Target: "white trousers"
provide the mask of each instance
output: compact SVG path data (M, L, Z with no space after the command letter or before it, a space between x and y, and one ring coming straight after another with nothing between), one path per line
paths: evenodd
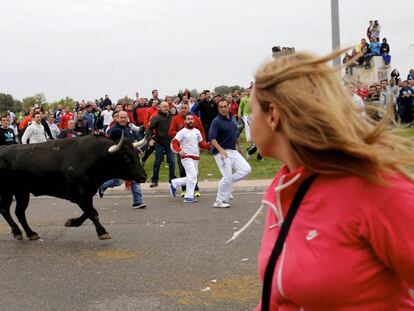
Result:
M244 127L245 131L246 142L248 142L252 141L250 131L250 122L251 116L249 115L245 116L242 116L242 119L244 123Z
M186 172L186 177L178 178L171 180L171 182L174 188L177 188L185 185L186 189L185 198L194 198L194 190L196 186L197 182L198 172L198 160L196 160L189 158L185 158L180 160Z
M229 150L227 149L225 150L228 155L228 159L222 159L219 153L214 156L215 160L220 171L222 175L222 178L219 183L217 195L216 201L228 202L230 196L233 183L238 181L246 176L251 173L251 168L247 161L243 157L238 151L234 150ZM233 174L233 170L235 171Z

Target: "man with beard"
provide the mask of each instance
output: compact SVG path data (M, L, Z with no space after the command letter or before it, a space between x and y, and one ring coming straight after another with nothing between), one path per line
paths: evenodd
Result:
M183 102L181 106L181 112L177 115L173 117L168 133L170 137L175 137L178 132L185 128L187 124L186 117L189 113L189 102ZM192 127L199 130L201 134L204 141L205 141L205 134L204 129L200 120L197 116L193 116L193 123ZM180 153L177 156L177 161L179 169L179 173L180 177L186 177L186 170L182 163ZM195 197L200 197L200 193L197 182L196 184L194 194ZM181 196L185 196L186 190L186 183L182 183L182 192Z
M199 148L209 149L210 145L204 141L201 132L196 128L194 128L194 116L188 113L185 117L185 121L186 127L178 131L171 143L173 152L177 153L181 159L181 162L185 170L186 177L172 179L170 185L170 193L174 198L176 195L176 188L180 186L186 185L186 190L183 203L193 203L197 201L194 197L194 191L197 183L198 169L198 163L200 156Z

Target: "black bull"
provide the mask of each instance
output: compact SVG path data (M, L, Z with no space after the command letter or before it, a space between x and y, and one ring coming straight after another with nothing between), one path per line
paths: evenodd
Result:
M146 175L132 143L122 139L116 146L113 141L101 136L88 136L78 139L66 139L37 144L0 146L0 211L3 216L10 226L14 237L19 240L23 239L22 232L10 215L10 211L13 195L16 199L16 215L26 234L28 239L35 240L39 239L38 234L30 229L25 214L31 193L36 196L47 195L68 200L79 205L83 213L80 217L66 220L65 226L72 227L78 227L88 218L94 223L99 239L110 239L109 235L99 221L98 213L93 206L93 197L102 183L113 178L119 178L125 180L134 180L140 183L145 182Z

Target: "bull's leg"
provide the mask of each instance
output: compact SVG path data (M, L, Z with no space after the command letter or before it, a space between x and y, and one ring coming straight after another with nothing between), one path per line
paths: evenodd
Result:
M26 235L29 240L38 240L39 238L38 234L31 229L28 224L27 221L25 213L29 203L30 197L30 193L28 192L21 192L17 194L16 195L16 210L15 212L18 219L20 223L25 231Z
M76 218L71 218L66 221L65 226L68 227L77 227L81 226L88 217L84 212L80 217Z
M22 232L11 216L10 212L10 208L12 201L13 195L11 194L6 193L2 193L0 199L0 212L3 216L11 228L11 233L13 234L14 238L18 240L22 240L23 238Z
M96 210L93 206L93 201L92 197L88 198L87 198L78 204L82 210L87 216L94 224L98 235L98 238L102 240L111 239L110 235L108 234L106 230L101 224L99 220L99 216L97 211Z

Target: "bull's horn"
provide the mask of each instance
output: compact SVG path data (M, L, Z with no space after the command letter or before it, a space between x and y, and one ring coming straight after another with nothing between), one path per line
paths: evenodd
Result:
M124 139L124 133L122 130L121 138L119 142L117 143L119 144L114 145L110 147L109 146L108 152L111 153L117 152L121 147L122 143Z
M133 145L134 148L138 148L142 146L146 143L146 137L143 138L143 139L137 142L134 142Z

